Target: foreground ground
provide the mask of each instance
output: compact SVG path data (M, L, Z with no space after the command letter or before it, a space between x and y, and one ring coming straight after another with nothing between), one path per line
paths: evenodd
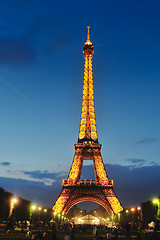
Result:
M0 233L0 239L3 240L9 239L10 240L29 240L33 238L26 236L26 233L16 232L14 233L8 234L4 233ZM74 233L74 240L94 240L94 235L93 237L92 232L77 232L79 233ZM122 240L131 239L137 239L137 233L135 232L133 232L129 238L126 238L126 237L125 233L120 233L119 231L118 238L118 239ZM142 239L154 239L156 238L153 238L153 232L145 232L145 231L141 233L142 237ZM60 232L55 234L57 235L57 240L63 240L65 235L65 232ZM98 239L106 240L106 236L103 232L103 234L100 234ZM160 239L160 232L157 233L157 237L156 239ZM117 239L117 237L112 234L112 239ZM46 240L50 238L45 238ZM49 240L54 240L53 238Z

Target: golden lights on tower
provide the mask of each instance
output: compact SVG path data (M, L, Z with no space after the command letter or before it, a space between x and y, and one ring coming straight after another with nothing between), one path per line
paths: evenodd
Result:
M83 89L82 104L81 116L78 143L74 145L75 149L75 153L72 165L67 179L64 179L62 184L63 188L53 207L53 212L65 214L72 206L79 202L87 201L91 201L96 202L103 206L108 211L110 215L115 214L123 210L123 208L113 190L113 180L109 180L107 176L101 154L101 149L102 145L98 141L96 125L95 112L94 101L93 78L92 61L92 57L94 52L93 45L90 41L89 27L88 25L88 30L87 41L84 45L83 52L85 60L84 69ZM84 159L89 160L93 160L93 163L95 175L95 181L89 180L88 179L89 183L86 182L87 180L82 181L80 178L82 170L83 162ZM92 188L84 188L84 184L86 186L92 186ZM82 195L80 195L79 191L82 191ZM80 187L83 185L83 188Z
M88 32L87 41L84 45L83 51L85 59L84 72L83 90L82 105L81 118L79 134L79 139L81 139L85 138L90 139L97 140L97 136L96 123L95 116L94 99L93 80L92 60L93 52L94 52L93 48L93 44L90 42L89 27L88 28Z

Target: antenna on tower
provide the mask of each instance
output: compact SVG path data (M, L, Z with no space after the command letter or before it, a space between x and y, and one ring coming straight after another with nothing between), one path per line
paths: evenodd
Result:
M89 32L90 26L87 26L88 30L87 41L88 42L90 42L90 36Z

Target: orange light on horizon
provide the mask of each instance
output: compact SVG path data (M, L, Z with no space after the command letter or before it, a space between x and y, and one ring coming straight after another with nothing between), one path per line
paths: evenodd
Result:
M14 197L12 200L14 205L15 204L18 202L18 199Z

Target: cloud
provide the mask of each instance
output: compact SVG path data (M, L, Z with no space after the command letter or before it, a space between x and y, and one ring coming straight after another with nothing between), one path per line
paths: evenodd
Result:
M4 166L8 166L12 164L9 162L0 162L0 165Z
M68 43L67 39L67 35L62 31L60 21L51 16L46 17L34 17L34 20L30 21L23 25L20 23L18 27L14 21L12 23L12 29L6 27L4 30L0 26L0 64L7 65L23 65L37 63L39 64L40 60L47 56L54 54L54 52L64 48ZM14 32L12 31L14 27Z
M134 159L127 159L126 161L131 163L132 165L129 167L133 166L131 167L139 167L144 165L148 162L146 160L142 159L136 159L132 158Z
M146 138L136 142L136 144L143 144L156 142L159 140L157 138L153 138L149 137L147 138Z
M54 182L56 181L60 181L61 183L62 179L62 178L66 178L67 177L67 173L63 171L57 172L58 173L52 172L48 172L47 170L43 171L35 170L37 171L24 171L23 173L34 179L36 179L40 180L45 183L45 184L50 185Z
M46 185L42 182L30 181L22 179L18 179L10 178L0 177L0 187L3 187L5 190L10 192L14 194L14 196L21 197L28 200L32 201L32 203L46 207L52 207L58 196L60 192L62 187L61 183L56 182L56 184L53 183L52 185Z
M65 36L61 37L60 37L54 41L49 43L45 50L46 55L51 55L56 51L59 49L64 48L67 44L67 40Z
M13 39L9 37L5 37L5 38L0 37L0 64L14 64L14 65L18 63L23 64L29 63L33 62L35 54L35 52L32 47L32 45L28 42L23 41L23 39L17 40L13 40Z

